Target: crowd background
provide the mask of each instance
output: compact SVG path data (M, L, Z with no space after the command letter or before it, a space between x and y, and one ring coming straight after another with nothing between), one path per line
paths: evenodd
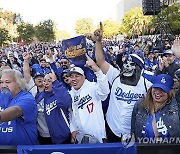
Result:
M67 58L63 51L61 42L39 42L37 43L21 44L15 43L0 49L0 68L2 72L7 69L16 70L22 74L29 86L27 90L32 93L35 98L38 105L38 122L39 144L52 144L69 143L73 140L70 137L70 132L67 127L67 123L66 119L62 127L61 120L58 121L59 116L62 118L68 119L68 109L70 106L70 102L73 97L70 98L69 92L72 88L72 77L69 73L75 66L71 60ZM180 49L180 41L178 36L171 46L168 41L165 41L163 45L159 46L151 38L143 38L139 39L124 40L110 39L102 39L102 49L106 62L118 70L121 71L126 60L130 55L135 54L143 60L144 64L143 69L151 72L156 75L163 74L168 74L174 79L175 83L174 90L177 91L179 87L180 74L178 70L180 66L179 61L180 54L178 53ZM95 62L97 62L96 57L96 53L97 47L95 42L87 39L86 49L88 57L87 56L87 61L91 61L88 67L80 65L75 65L83 69L74 72L81 74L90 82L99 82L98 76L95 72L99 69ZM60 113L57 111L47 120L48 115L55 104L51 103L47 106L42 107L42 101L46 104L52 101L56 102L58 107L64 109ZM108 95L106 100L104 95L103 97L102 102L102 107L99 111L106 114L109 102ZM57 128L62 128L58 136L56 132ZM102 140L98 142L106 142L108 141ZM77 88L74 93L78 93ZM58 97L57 93L62 95ZM96 69L92 70L95 65ZM5 82L4 77L2 82ZM106 137L103 134L103 139ZM43 112L45 115L41 116ZM44 113L45 108L46 108L46 112ZM85 82L84 78L82 82ZM55 125L55 119L57 120ZM103 119L102 114L101 117ZM103 122L104 126L105 122Z

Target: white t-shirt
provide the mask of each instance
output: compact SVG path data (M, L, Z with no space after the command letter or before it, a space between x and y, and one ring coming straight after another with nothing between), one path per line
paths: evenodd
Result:
M113 81L115 78L115 80L112 86L111 91L109 103L109 106L106 115L106 119L109 126L112 131L115 135L120 137L122 133L123 134L129 134L131 129L131 117L134 105L138 99L143 97L146 93L146 91L144 83L144 78L142 75L140 78L137 85L135 86L126 85L120 82L120 77L116 78L119 74L121 72L115 68L111 66L110 67L107 73L108 82L109 81L111 85ZM145 79L145 84L146 82L147 89L153 85L149 81Z

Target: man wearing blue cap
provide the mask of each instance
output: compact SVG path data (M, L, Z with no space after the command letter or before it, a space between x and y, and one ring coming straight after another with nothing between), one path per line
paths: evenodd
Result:
M41 72L36 72L34 76L34 81L32 78L30 74L29 61L29 54L28 52L23 54L24 62L23 68L25 80L31 85L31 89L29 86L29 91L34 94L37 104L38 114L37 121L37 125L39 136L38 135L39 144L57 144L64 143L68 142L68 137L70 137L70 131L69 131L67 118L68 116L67 106L71 104L71 100L70 96L68 92L58 80L53 70L52 73L50 73L45 75ZM59 130L58 132L56 131Z
M144 66L145 69L152 72L155 72L158 67L158 62L156 58L155 57L154 51L149 51L148 56L149 57L145 59L144 62L145 65Z
M136 141L140 143L143 139L144 138L146 138L149 142L153 140L156 144L162 142L163 144L165 139L167 144L168 143L176 142L176 139L179 139L180 135L180 119L179 115L180 111L180 107L179 104L173 96L173 95L171 91L173 87L174 83L173 78L170 76L166 74L161 74L157 76L154 76L153 84L151 88L149 89L145 98L138 100L134 107L132 115L131 130L132 133L134 133Z

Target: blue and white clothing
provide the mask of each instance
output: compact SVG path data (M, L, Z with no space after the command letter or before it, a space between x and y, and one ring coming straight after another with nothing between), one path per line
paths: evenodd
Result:
M22 90L12 99L11 100L10 95L5 94L5 95L1 93L0 96L0 103L1 111L13 106L17 106L21 108L22 110L23 115L11 121L7 122L1 122L0 125L0 145L35 145L38 143L37 140L37 128L36 124L37 116L37 106L34 97L28 92L24 90ZM4 102L5 99L8 102ZM6 99L4 98L5 96L6 98Z
M70 132L68 118L68 109L71 105L72 101L70 96L66 88L57 80L53 82L53 90L50 92L44 92L44 91L40 93L36 96L37 104L39 99L40 100L44 99L44 114L45 118L49 131L52 142L56 144L60 144L68 139L70 135Z
M159 134L159 137L164 138L169 138L169 135L168 130L161 116L160 115L159 111L155 116L156 118L156 122L157 130ZM153 115L151 114L150 113L146 123L143 132L142 130L142 135L143 137L154 138L155 136L152 123L153 119Z
M117 136L121 137L121 135L125 134L129 134L131 129L131 116L133 109L134 106L137 100L145 96L146 92L146 89L144 83L144 79L146 84L147 90L152 84L141 75L141 76L136 86L132 86L121 83L119 77L117 79L116 77L119 75L120 71L114 68L110 65L110 67L107 73L107 77L110 84L114 83L113 84L111 90L110 98L109 102L109 106L106 115L106 119L109 126L113 133Z
M152 71L153 71L157 70L158 66L158 63L157 59L155 59L152 61L148 58L144 60L144 66L145 70Z
M71 132L76 131L82 132L84 134L89 134L95 136L98 140L98 141L102 143L102 138L106 138L105 123L102 107L102 105L101 101L105 100L107 97L109 93L109 87L108 82L106 76L101 72L103 71L97 71L99 72L95 72L95 73L97 77L97 82L91 82L86 79L80 89L76 90L72 87L72 89L70 92L70 94L72 98L73 103L72 104L72 110L70 118L70 126Z

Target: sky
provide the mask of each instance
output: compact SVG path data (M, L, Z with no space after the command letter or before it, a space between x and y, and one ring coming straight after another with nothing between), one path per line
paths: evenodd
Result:
M22 17L22 18L25 22L29 22L33 24L37 24L41 21L45 20L50 19L56 22L58 26L59 30L64 30L71 34L72 36L74 33L74 29L75 23L78 19L85 18L89 18L93 19L94 25L98 25L98 22L103 21L107 19L116 19L116 5L118 1L119 0L0 0L0 8L2 8L6 10L11 11L14 13L20 13Z

